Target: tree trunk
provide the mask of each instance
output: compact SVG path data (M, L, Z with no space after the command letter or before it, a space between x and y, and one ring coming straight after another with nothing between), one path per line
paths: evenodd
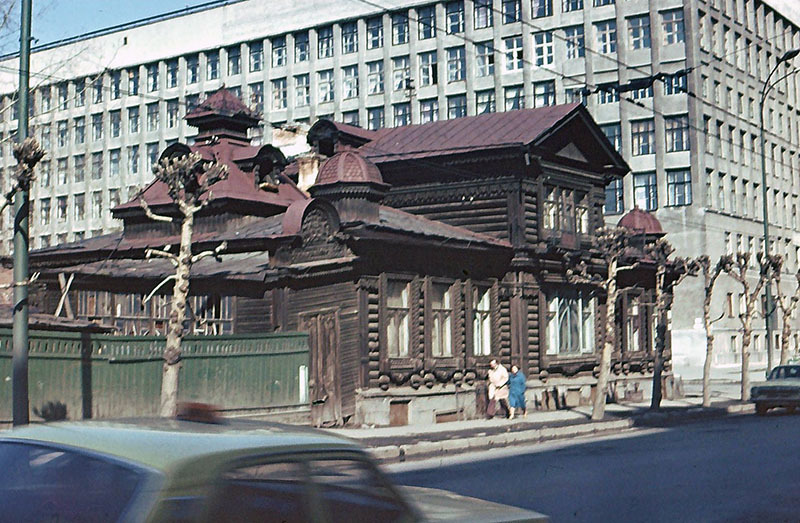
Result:
M707 342L706 347L706 355L704 363L702 380L703 394L703 407L709 407L711 403L710 396L710 378L713 355L714 341L714 335L711 334L712 324L710 314L711 297L710 292L705 299L703 308L705 329Z
M783 314L781 336L781 342L780 365L786 365L788 362L789 348L789 344L791 333L791 314ZM769 372L772 369L768 369Z
M178 256L178 265L176 269L176 279L174 283L167 334L162 379L160 417L174 417L177 411L177 404L179 385L179 374L181 359L181 344L183 336L184 322L186 314L186 304L189 288L189 279L192 262L192 252L193 214L187 213L184 217L182 223L180 248Z
M751 328L750 311L745 311L749 318L744 321L743 329L741 371L742 371L741 382L741 401L744 402L749 400L750 387L749 378L749 356L750 358L749 348L751 340L752 332Z
M615 340L615 335L617 287L616 279L617 267L617 261L613 260L608 266L607 297L605 324L605 337L602 348L600 366L597 380L596 391L593 406L591 420L602 420L604 416L610 371L611 357Z
M666 302L663 289L664 279L663 269L659 269L659 273L656 277L656 314L657 319L655 347L652 393L650 410L659 410L662 398L663 353L665 346L665 341L667 326Z

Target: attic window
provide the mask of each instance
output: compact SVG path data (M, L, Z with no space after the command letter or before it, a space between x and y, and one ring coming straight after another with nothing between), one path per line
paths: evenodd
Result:
M254 170L254 174L255 184L258 189L271 192L277 192L279 183L278 176L274 169L272 169L265 165L255 165Z

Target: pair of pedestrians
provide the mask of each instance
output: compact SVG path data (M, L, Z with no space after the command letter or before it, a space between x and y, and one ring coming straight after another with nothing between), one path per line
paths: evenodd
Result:
M527 413L524 396L526 385L526 378L516 365L512 365L510 374L502 364L493 359L490 363L490 369L488 373L488 396L487 417L491 419L502 409L506 418L513 419L518 410L522 411L524 417Z

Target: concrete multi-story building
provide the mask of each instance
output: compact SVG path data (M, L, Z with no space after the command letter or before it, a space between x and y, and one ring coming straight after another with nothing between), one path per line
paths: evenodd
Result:
M390 0L292 1L224 0L38 47L32 55L32 127L49 152L33 189L32 242L35 247L76 240L118 228L108 210L149 180L151 164L168 143L192 139L182 115L202 98L224 84L263 114L264 128L252 140L269 140L275 128L291 135L322 116L374 129L489 112L576 101L583 102L630 165L633 173L607 187L606 210L611 223L633 206L655 212L680 254L718 256L728 251L761 251L762 222L759 135L760 90L771 69L777 66L779 80L765 102L768 203L775 250L787 256L787 271L796 272L800 258L800 236L796 233L800 201L798 76L792 63L776 64L785 51L800 47L799 23L768 0L463 0L437 2ZM702 355L701 288L698 280L687 280L678 294L673 325L675 354L688 358ZM719 363L734 362L741 339L737 318L741 296L735 282L721 279L713 307L723 318L715 325ZM17 60L12 55L0 61L0 153L6 187L12 163L9 144L17 124L14 102ZM763 329L755 334L755 352L764 354ZM1 251L11 250L7 215Z

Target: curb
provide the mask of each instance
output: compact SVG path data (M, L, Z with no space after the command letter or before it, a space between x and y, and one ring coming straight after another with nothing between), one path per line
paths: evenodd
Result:
M648 413L625 419L594 422L558 427L551 427L502 433L488 436L475 436L439 441L420 441L413 443L374 447L366 449L375 459L384 463L393 463L423 459L431 457L459 454L492 448L537 443L546 441L621 432L651 426L661 426L681 421L689 422L735 415L755 413L754 404L738 404L720 408L693 407L680 412L666 412Z

